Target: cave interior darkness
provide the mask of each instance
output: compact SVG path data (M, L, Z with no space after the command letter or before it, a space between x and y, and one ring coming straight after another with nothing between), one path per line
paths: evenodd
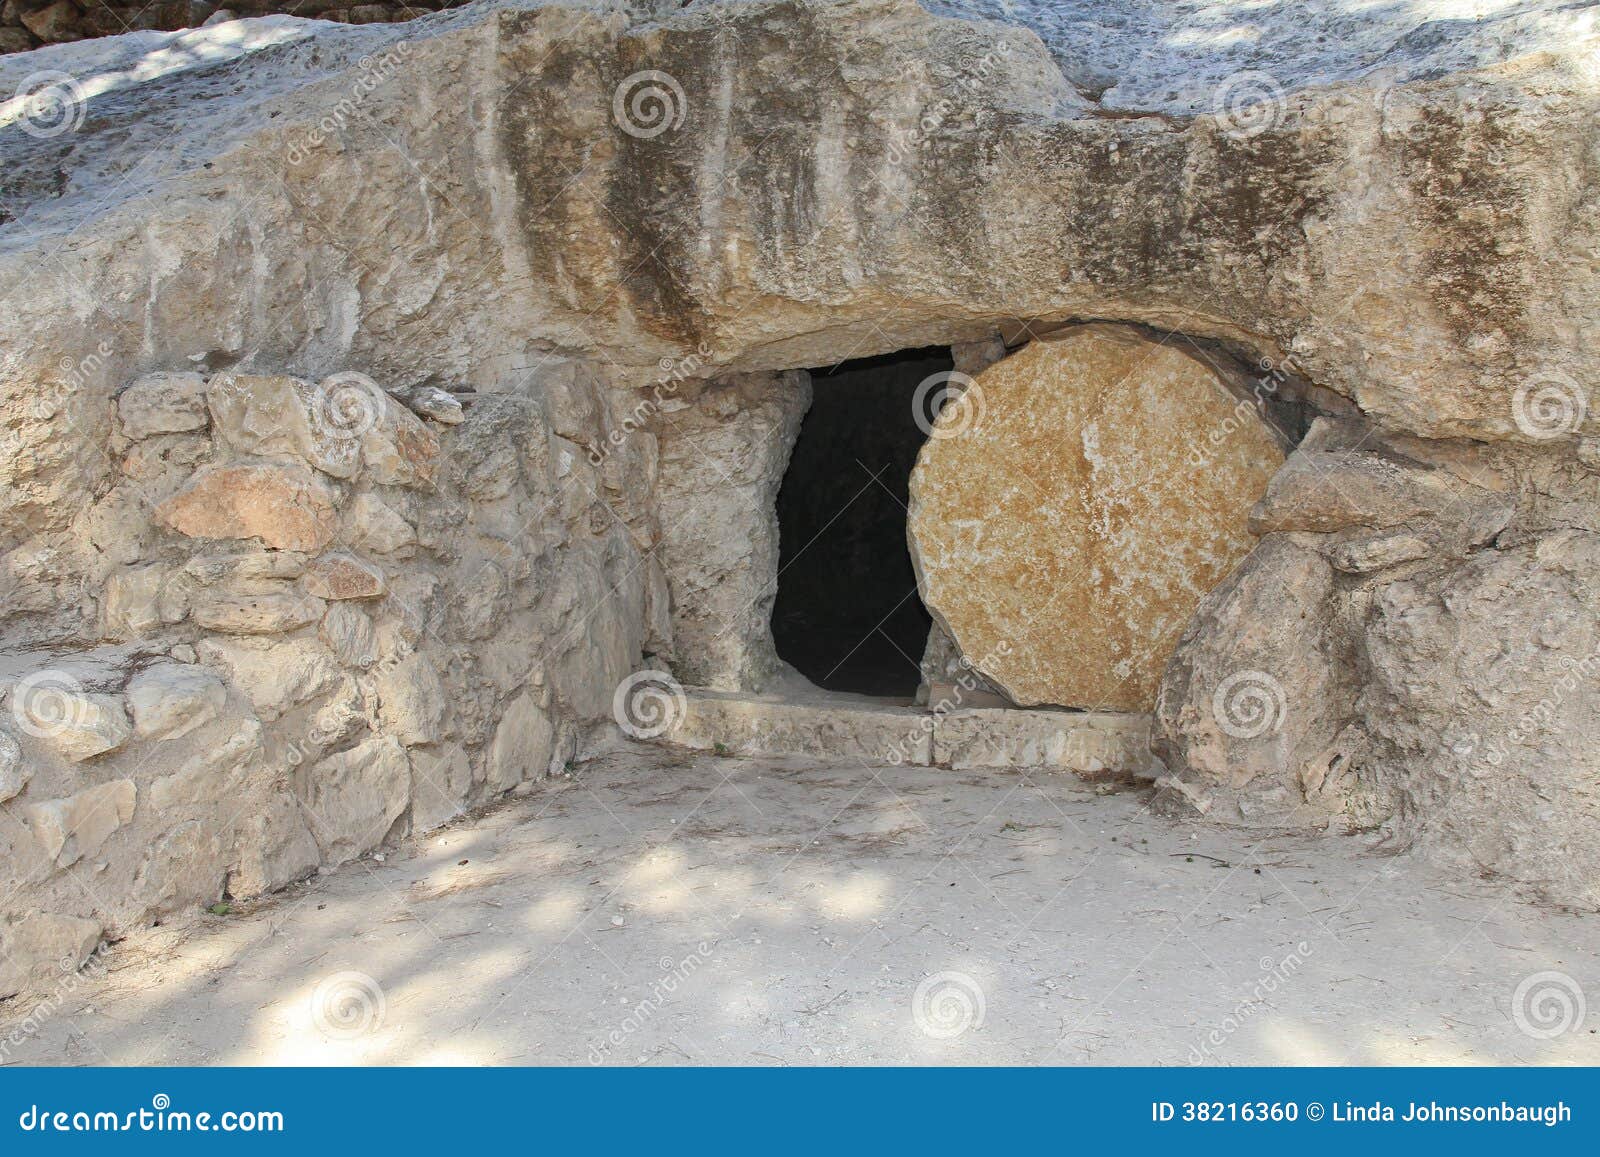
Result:
M917 593L906 533L909 476L925 437L914 412L919 384L931 375L953 369L948 347L932 347L855 360L811 370L814 392L777 499L780 545L779 577L772 621L777 652L813 683L828 690L910 701L920 681L919 666L931 620Z

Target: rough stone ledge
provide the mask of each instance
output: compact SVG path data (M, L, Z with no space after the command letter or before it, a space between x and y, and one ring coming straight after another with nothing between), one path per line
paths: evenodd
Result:
M1150 717L1145 714L997 708L965 708L944 712L847 695L812 694L805 698L725 692L692 687L686 691L685 708L661 740L677 746L743 756L801 755L858 760L864 764L934 766L958 771L1015 767L1070 772L1086 779L1132 778L1153 779L1164 770L1150 750Z

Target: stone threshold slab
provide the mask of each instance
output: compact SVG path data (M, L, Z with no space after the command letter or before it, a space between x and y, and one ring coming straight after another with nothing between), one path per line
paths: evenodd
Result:
M742 756L804 756L858 760L864 764L932 766L958 770L1020 768L1070 772L1086 779L1155 778L1165 770L1150 750L1150 717L1144 714L979 707L942 711L859 696L818 694L794 698L687 688L684 711L661 740L681 747Z

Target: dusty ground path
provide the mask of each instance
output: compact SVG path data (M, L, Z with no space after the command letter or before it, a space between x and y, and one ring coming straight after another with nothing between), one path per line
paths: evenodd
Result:
M977 1063L1185 1063L1202 1054L1219 1063L1600 1062L1600 918L1537 909L1480 880L1447 878L1406 860L1376 857L1355 840L1263 839L1149 815L1141 792L1102 794L1072 779L715 758L645 752L609 756L530 796L377 859L355 863L252 911L139 934L108 953L105 971L62 992L27 1025L8 1007L9 1063L574 1063L662 1064ZM1512 1004L1519 982L1542 971L1570 976L1597 1006L1584 1023L1546 1040L1519 1028Z

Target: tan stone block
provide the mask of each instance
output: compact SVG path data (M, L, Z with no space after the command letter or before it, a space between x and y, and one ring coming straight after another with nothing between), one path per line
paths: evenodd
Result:
M381 569L353 555L342 552L332 552L319 558L308 568L303 581L304 588L317 597L329 600L364 599L380 597L387 592L387 582Z
M267 635L287 633L320 620L327 605L320 599L291 588L281 593L247 594L209 594L194 601L191 614L193 621L206 629L235 634Z
M942 411L911 478L909 534L923 600L980 672L1021 706L1050 704L1131 711L1150 710L1164 663L1202 596L1228 574L1253 545L1246 517L1284 457L1250 403L1235 399L1213 368L1171 343L1158 343L1127 327L1092 325L1073 328L1030 345L979 374L974 385Z
M0 1000L13 996L29 985L50 984L75 973L100 943L102 926L94 920L34 910L0 915Z
M302 465L261 463L203 467L184 487L157 508L157 518L189 537L235 539L259 538L270 548L317 553L331 540L336 524L333 492Z
M177 433L205 428L209 421L205 397L205 383L197 373L156 373L139 378L117 397L118 411L124 435L131 440L141 440L156 434Z
M60 867L64 868L99 850L109 836L132 818L136 801L136 787L131 780L121 779L87 789L72 796L30 806L22 810L26 821L48 856Z

